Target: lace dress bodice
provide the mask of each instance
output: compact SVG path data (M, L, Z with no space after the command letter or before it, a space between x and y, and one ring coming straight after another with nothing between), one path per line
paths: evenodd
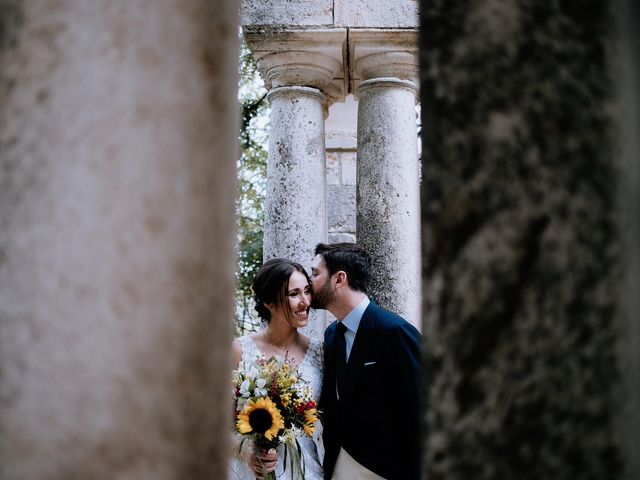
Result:
M323 370L323 342L311 338L309 346L302 360L297 366L301 382L310 389L313 400L317 403L321 393ZM324 449L322 443L322 427L318 421L318 427L315 432L313 438L303 436L298 439L303 452L306 473L305 480L322 480L323 476L321 465L324 454ZM259 359L269 359L259 349L250 334L237 339L241 347L242 352L241 361L252 363ZM229 479L255 480L255 475L240 459L233 459ZM280 453L276 473L280 474L282 467L282 452L279 448ZM288 471L286 477L290 479Z
M323 342L311 338L309 346L303 359L298 365L298 370L302 378L310 388L312 392L313 398L317 404L321 392L323 367ZM252 336L249 335L238 338L242 351L242 355L241 360L247 362L255 362L256 359L267 359L258 348ZM282 359L282 357L275 357Z

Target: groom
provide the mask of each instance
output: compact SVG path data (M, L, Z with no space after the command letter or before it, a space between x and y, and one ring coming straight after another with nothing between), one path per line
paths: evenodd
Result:
M320 405L323 415L325 456L324 461L325 479L418 479L420 475L419 391L421 362L420 353L421 336L419 332L404 319L376 305L366 294L371 274L371 258L364 249L353 243L321 244L316 245L311 277L314 293L311 307L329 310L338 319L325 330L325 345L323 390Z

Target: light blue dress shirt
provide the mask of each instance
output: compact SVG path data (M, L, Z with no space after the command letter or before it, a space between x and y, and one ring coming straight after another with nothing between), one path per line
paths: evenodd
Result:
M355 339L356 334L363 314L370 302L370 298L365 298L341 321L346 328L345 333L344 332L346 347L346 358L348 363L349 358Z

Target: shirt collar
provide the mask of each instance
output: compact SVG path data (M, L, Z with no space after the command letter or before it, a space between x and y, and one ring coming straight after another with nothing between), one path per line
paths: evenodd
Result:
M343 325L350 331L357 334L358 327L365 310L368 306L370 302L369 298L365 297L342 321Z

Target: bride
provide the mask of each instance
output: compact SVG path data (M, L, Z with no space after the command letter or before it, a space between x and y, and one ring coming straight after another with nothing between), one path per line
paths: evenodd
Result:
M266 323L266 327L258 333L237 338L233 343L234 367L238 366L240 361L253 362L260 358L267 359L273 356L283 359L286 354L291 362L297 366L303 382L311 388L313 399L318 402L321 390L323 359L323 346L321 341L310 338L297 331L308 323L311 294L310 280L302 265L285 259L272 259L263 264L256 275L252 287L255 295L256 309L260 318ZM253 480L273 471L279 476L283 470L283 449L282 444L277 450L254 452L251 446L238 454L231 462L229 475L231 479ZM322 480L323 476L320 457L323 450L321 443L321 428L317 428L313 438L302 435L298 438L302 451L306 480ZM288 470L283 478L291 478Z

